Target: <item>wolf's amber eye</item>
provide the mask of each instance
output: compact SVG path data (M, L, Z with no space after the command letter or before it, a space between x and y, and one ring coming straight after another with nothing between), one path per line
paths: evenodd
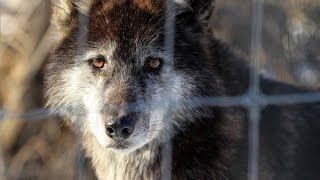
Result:
M106 62L104 58L102 57L98 57L91 60L91 65L96 68L100 69L103 68Z
M157 70L161 67L162 61L160 58L149 58L146 62L145 66L150 70Z

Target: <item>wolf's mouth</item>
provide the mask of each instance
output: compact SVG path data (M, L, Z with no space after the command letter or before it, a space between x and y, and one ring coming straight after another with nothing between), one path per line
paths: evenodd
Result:
M118 149L121 150L129 148L130 144L127 142L119 140L116 140L114 141L108 145L107 146L106 148L114 149Z

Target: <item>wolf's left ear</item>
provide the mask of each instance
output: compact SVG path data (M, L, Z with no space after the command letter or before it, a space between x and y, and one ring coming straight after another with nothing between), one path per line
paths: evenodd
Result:
M185 10L190 11L192 11L197 19L204 27L204 28L208 28L208 23L211 16L214 10L214 8L215 0L174 0L178 7L179 6L181 8L185 8Z

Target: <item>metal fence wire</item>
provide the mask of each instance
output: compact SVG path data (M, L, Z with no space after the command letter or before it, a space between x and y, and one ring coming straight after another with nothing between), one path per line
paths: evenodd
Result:
M280 105L304 103L320 102L320 93L287 94L279 95L266 95L261 92L259 86L259 74L261 58L262 36L264 17L264 0L251 0L251 42L250 55L251 61L250 88L244 95L232 97L198 97L184 101L197 102L187 104L195 104L201 106L221 106L225 107L230 106L241 106L247 108L249 112L249 135L248 176L249 180L258 180L259 162L259 132L260 112L266 105ZM6 110L0 108L0 120L9 119L17 119L25 121L44 119L49 117L48 111L45 109L38 109L25 113L9 112ZM40 64L36 62L44 59L52 47L52 45L45 42L50 41L50 27L49 27L30 56L30 61L35 62L32 64ZM15 37L19 35L19 26L21 30L28 22L33 13L41 2L41 0L33 1L33 3L38 5L33 6L35 9L29 9L29 13L17 23L16 34L12 36L7 41L6 45L2 45L0 49L0 57L4 57L4 53L7 48L15 48L14 43ZM174 54L174 19L169 19L167 18L165 28L165 46L169 57L173 58ZM80 145L78 145L76 168L76 179L80 180L84 179L85 160ZM172 147L169 142L165 149L164 147L163 153L165 169L170 169L171 165L171 149ZM6 174L6 168L4 164L4 159L0 146L0 179L5 179ZM167 17L174 17L168 14L174 14L173 2L168 0ZM82 26L86 26L88 20L84 19L81 19ZM161 178L164 179L171 179L171 174L167 174ZM79 47L84 42L79 39ZM0 0L0 8L2 4ZM2 29L6 27L1 27Z

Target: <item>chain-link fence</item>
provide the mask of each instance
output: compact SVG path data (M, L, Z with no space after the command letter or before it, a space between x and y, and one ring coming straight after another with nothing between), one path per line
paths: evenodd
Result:
M42 85L42 64L52 47L52 29L49 23L49 18L51 2L43 0L34 0L26 2L19 0L8 1L0 0L0 59L0 121L0 179L55 179L59 178L68 179L90 179L94 177L82 154L80 146L72 133L57 121L52 121L46 109L42 109L41 89ZM320 14L320 3L315 0L268 1L258 0L235 2L231 0L217 1L216 15L213 24L217 36L228 42L249 57L252 68L249 91L243 95L234 97L193 98L189 104L195 104L203 106L242 106L248 109L249 117L248 178L252 180L258 179L259 161L259 122L261 110L268 105L284 105L320 102L320 93L290 94L281 94L269 95L262 92L259 86L259 74L262 73L270 77L310 88L316 89L320 87L320 22L317 18ZM166 44L169 52L173 53L173 35L168 32ZM170 145L163 153L170 153ZM167 28L172 29L173 24L168 23ZM166 13L174 13L169 9ZM168 179L170 175L162 178Z

